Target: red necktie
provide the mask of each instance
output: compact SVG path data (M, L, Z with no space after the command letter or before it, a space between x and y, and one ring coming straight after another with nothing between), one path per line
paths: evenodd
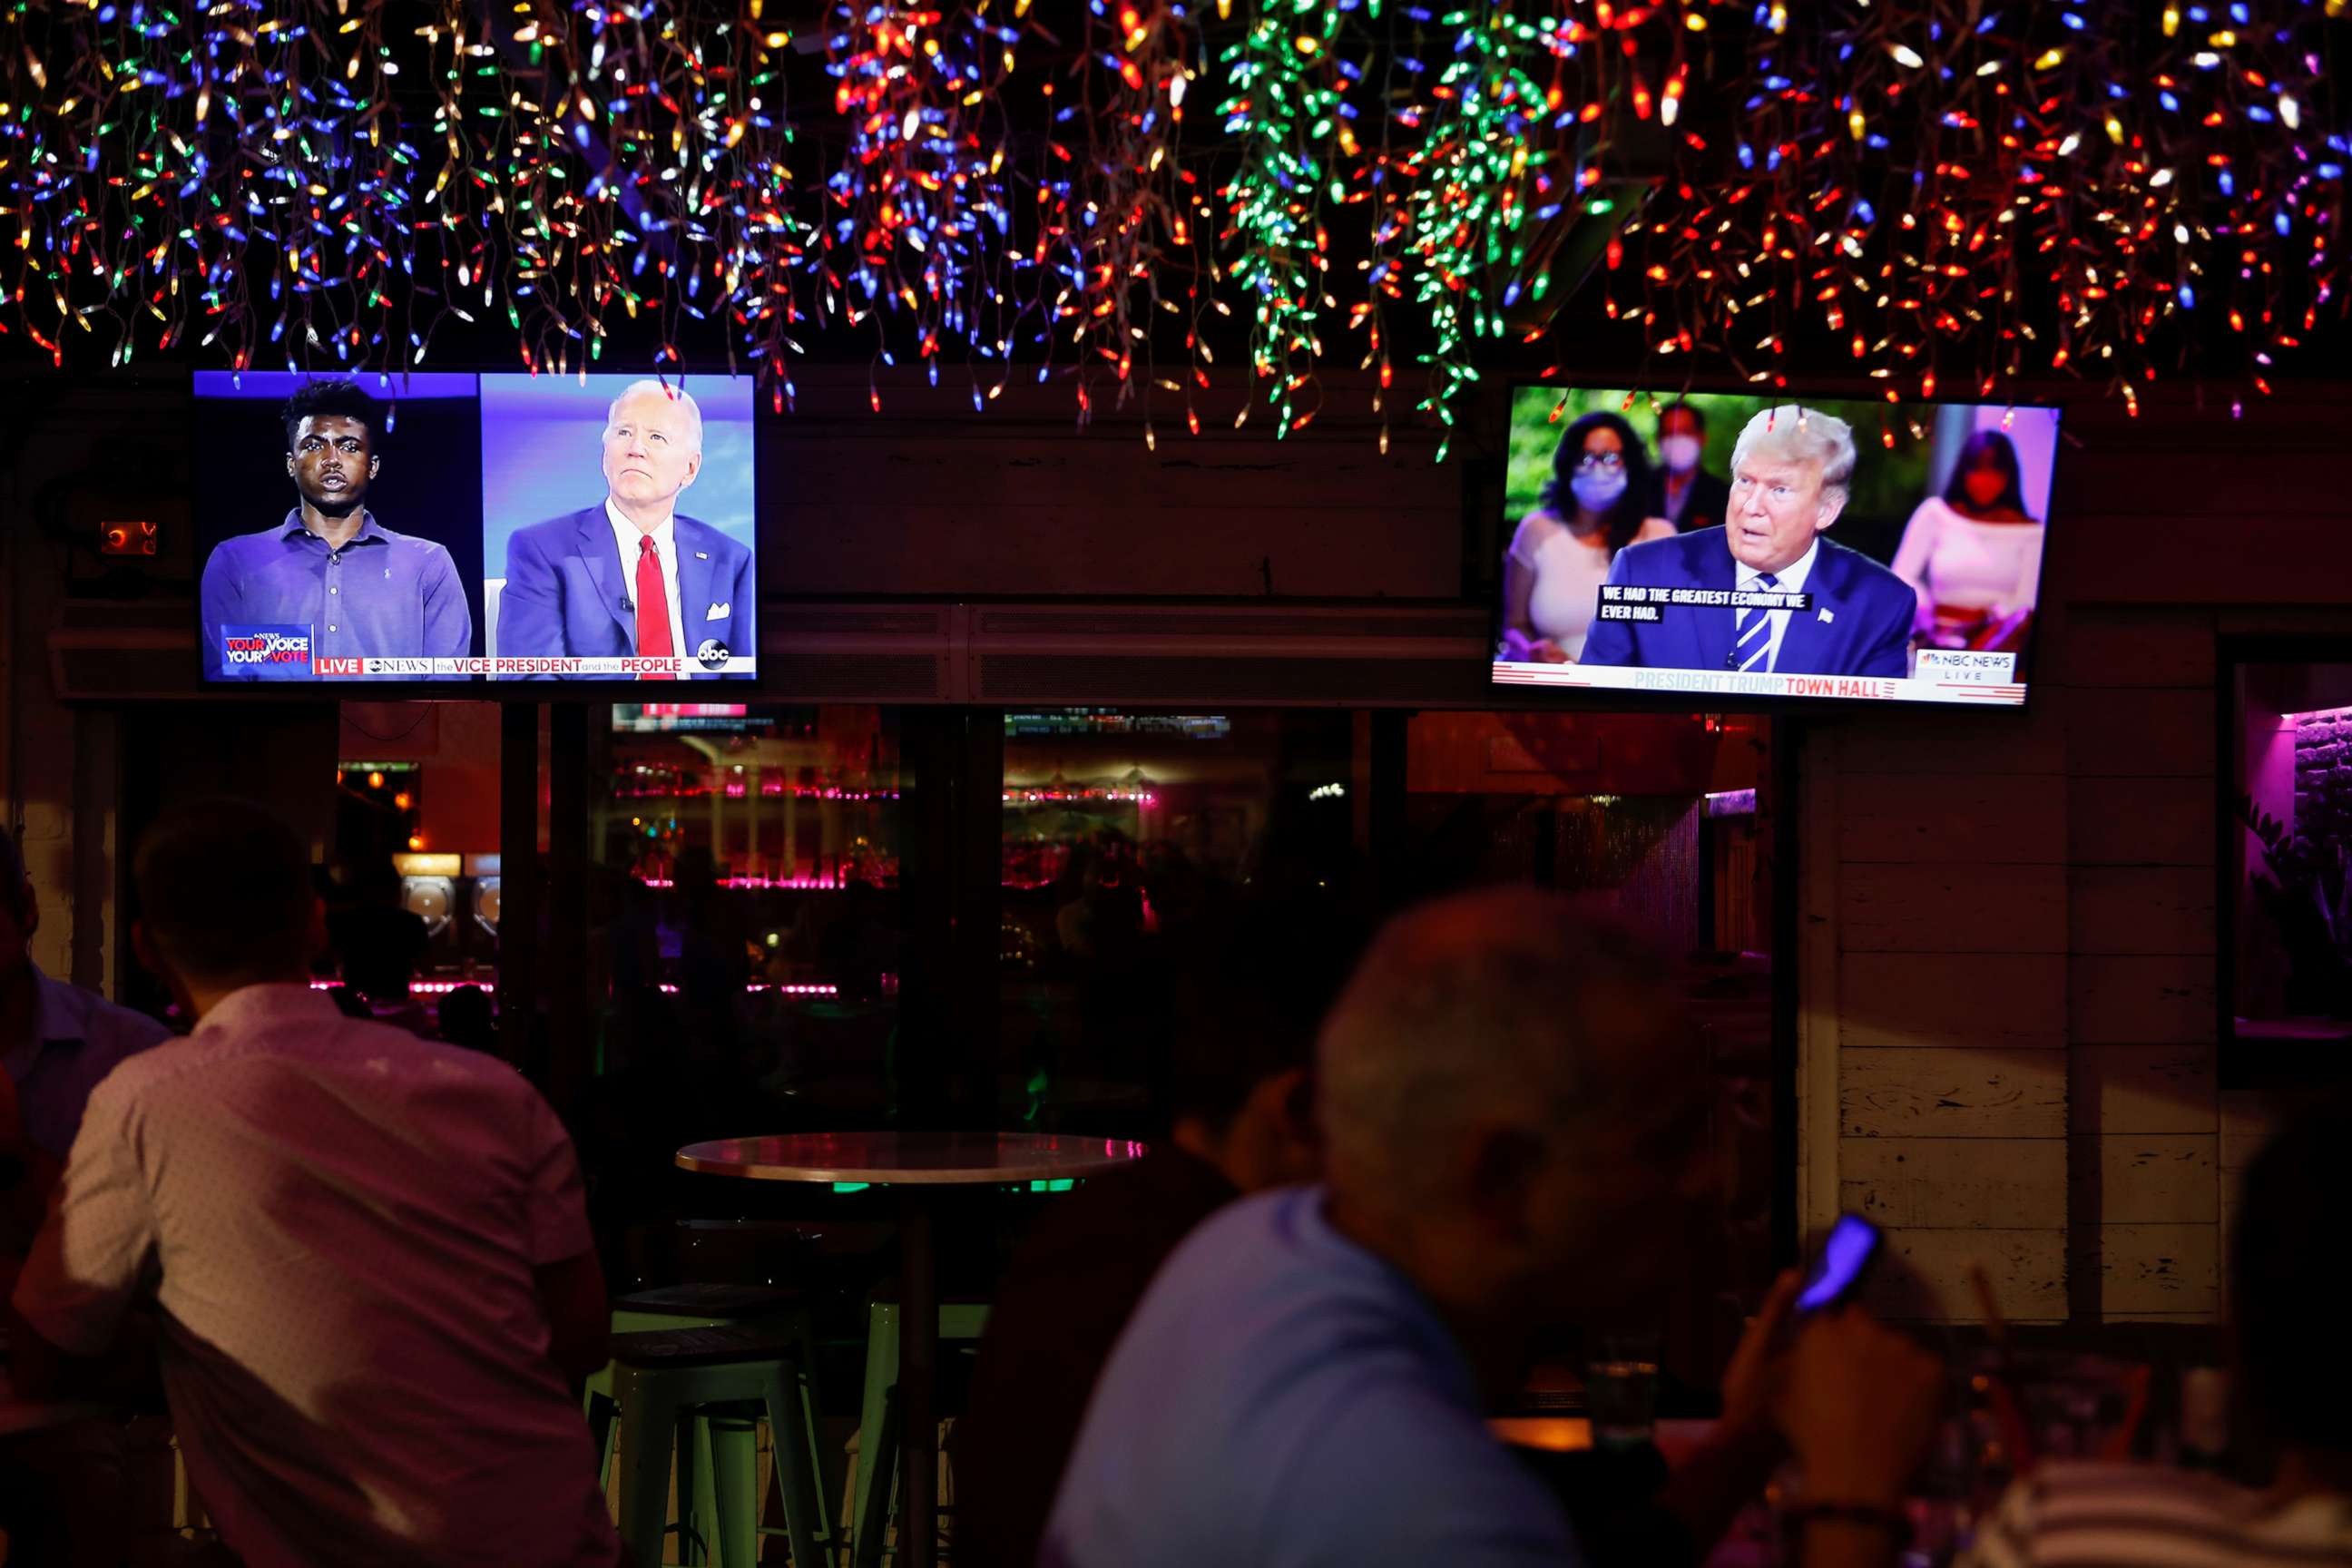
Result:
M636 566L637 654L645 658L667 658L675 655L671 638L667 594L657 546L649 536L641 537L639 560ZM666 679L671 677L641 671L640 679Z

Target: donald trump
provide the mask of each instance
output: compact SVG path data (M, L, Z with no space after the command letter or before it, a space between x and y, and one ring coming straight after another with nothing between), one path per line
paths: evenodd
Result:
M1601 592L1605 601L1612 586L1808 595L1807 607L1737 607L1727 605L1668 605L1657 620L1595 619L1580 657L1583 664L1681 669L1904 678L1916 596L1901 578L1868 557L1821 537L1844 508L1857 457L1851 428L1844 421L1822 412L1784 405L1751 416L1734 447L1726 523L1625 548L1614 559Z
M755 656L756 582L751 551L718 529L677 511L678 498L696 480L702 464L702 417L697 404L684 389L649 379L632 383L610 406L603 435L602 468L607 492L601 505L519 529L508 542L508 574L495 625L499 658L682 658L692 679L751 679L741 668ZM645 671L639 679L670 679Z

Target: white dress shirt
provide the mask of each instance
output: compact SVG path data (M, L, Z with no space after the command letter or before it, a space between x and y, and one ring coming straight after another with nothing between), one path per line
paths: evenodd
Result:
M252 1568L419 1563L534 1568L614 1563L619 1554L578 1400L554 1363L534 1271L593 1247L573 1147L546 1101L499 1059L342 1016L329 998L299 984L250 985L217 1002L192 1036L131 1055L92 1091L53 1209L16 1287L14 1303L34 1331L70 1354L99 1354L136 1302L161 1307L163 1382L189 1473L228 1544Z
M667 519L648 534L621 512L608 494L605 508L623 569L623 582L633 605L636 600L636 577L641 539L650 537L655 542L662 573L667 600L673 658L690 658L693 648L686 642L678 582L674 518ZM632 647L632 654L643 644L641 637Z
M1788 568L1775 574L1775 585L1766 590L1760 583L1761 573L1744 563L1737 563L1736 588L1744 592L1801 593L1818 555L1818 534L1804 554ZM1777 669L1778 658L1790 617L1798 612L1790 610L1766 611L1770 619L1769 648L1761 668L1751 673L1770 673ZM1735 639L1745 613L1735 608Z

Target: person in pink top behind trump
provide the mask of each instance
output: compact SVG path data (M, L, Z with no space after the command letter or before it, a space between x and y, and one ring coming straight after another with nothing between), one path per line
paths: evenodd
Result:
M669 657L685 658L690 679L752 679L739 664L755 658L756 581L751 550L715 527L676 511L678 497L698 478L702 463L702 419L698 406L683 388L647 379L629 385L610 407L603 438L603 471L609 491L602 504L521 528L509 539L506 584L499 600L496 636L499 658Z

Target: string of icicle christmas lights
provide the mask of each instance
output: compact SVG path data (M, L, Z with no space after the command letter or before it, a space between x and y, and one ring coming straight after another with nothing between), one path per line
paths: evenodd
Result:
M1363 79L1359 35L1350 26L1363 0L1264 0L1251 8L1244 32L1221 57L1233 89L1220 108L1227 133L1239 139L1237 167L1222 191L1230 216L1223 237L1237 248L1228 268L1252 309L1252 367L1276 415L1278 437L1306 427L1320 409L1315 367L1325 353L1320 322L1339 306L1332 289L1332 240L1324 212L1347 201L1347 163L1362 154L1352 123L1360 113L1348 92ZM1245 403L1234 425L1245 424L1252 405Z
M2010 7L1945 1L1903 8L1833 0L1801 26L1795 9L1761 8L1726 181L1674 180L1629 227L1623 255L1640 289L1612 289L1611 313L1631 315L1654 354L1720 355L1750 381L1785 385L1791 337L1809 329L1835 337L1888 396L1999 395L2004 384L2053 372L2099 376L2136 412L2142 387L2188 363L2190 312L2216 321L2242 343L2252 389L2269 393L2268 368L2336 305L2346 144L2340 100L2327 107L2327 43L2344 0L2138 5L2084 0Z
M203 15L165 5L17 6L5 16L5 74L0 74L0 179L9 225L7 294L18 329L56 360L94 351L119 366L146 344L162 351L195 340L235 363L248 363L264 341L343 360L396 357L389 339L420 248L450 237L420 221L419 152L384 92L393 67L378 15L283 14L228 0Z
M1041 86L1050 121L1034 187L1034 258L1050 295L1042 315L1065 328L1075 356L1076 397L1083 424L1106 391L1113 406L1140 400L1144 439L1157 445L1150 407L1154 390L1180 395L1192 432L1200 430L1192 395L1211 384L1206 368L1214 356L1201 336L1203 314L1228 308L1214 299L1213 216L1202 174L1188 163L1183 133L1190 94L1201 76L1198 26L1185 0L1087 0L1076 57ZM1158 312L1185 321L1185 364L1162 368L1154 350ZM1045 349L1038 379L1052 374L1057 339L1050 329L1037 335Z
M614 319L648 313L658 324L657 363L677 364L686 324L725 318L739 330L793 311L788 270L755 294L744 282L765 275L777 248L795 254L807 237L777 202L790 174L781 161L793 134L782 113L777 56L790 35L761 26L756 5L743 26L725 23L704 34L667 15L584 5L543 16L488 40L468 35L462 9L419 31L434 48L441 100L432 129L446 155L425 202L497 233L453 260L446 247L432 287L453 302L478 289L483 309L503 309L525 365L559 374L584 371L601 356ZM746 350L756 356L771 348L747 331Z
M1400 226L1394 258L1383 255L1369 280L1375 289L1389 281L1391 268L1404 273L1400 294L1423 311L1433 338L1427 389L1418 406L1451 430L1456 393L1477 377L1471 353L1479 339L1502 335L1500 307L1515 301L1521 289L1531 192L1551 186L1550 159L1536 132L1556 111L1525 68L1537 28L1514 22L1506 5L1482 2L1438 16L1433 34L1417 30L1429 13L1418 5L1405 11L1417 28L1414 53L1402 60L1415 84L1393 118L1420 137L1419 144L1389 164L1402 195L1391 221ZM1444 63L1424 89L1422 55L1432 51ZM1538 275L1538 295L1549 278Z
M488 11L457 0L20 0L0 12L0 331L59 363L119 364L167 349L211 364L432 369L451 322L549 373L586 372L620 331L663 365L724 356L761 372L780 408L813 333L870 344L878 406L892 375L963 365L978 406L1016 374L1066 381L1078 413L1142 400L1182 391L1188 428L1227 316L1245 317L1259 406L1286 433L1314 419L1333 354L1367 366L1441 424L1506 339L1553 339L1588 365L1620 346L1661 386L1722 366L1767 383L1825 345L1895 396L1985 395L2053 374L2087 375L2132 403L2199 348L2198 372L2253 393L2340 303L2345 100L2328 80L2346 0L2141 0L1673 1L1530 0L813 0L786 24L776 0L541 0ZM1567 240L1622 221L1594 294L1577 294Z
M1074 69L1077 100L1056 110L1057 126L1073 118L1085 129L1082 149L1073 153L1056 139L1051 149L1059 165L1040 188L1051 193L1068 264L1067 308L1076 318L1073 337L1082 355L1077 394L1082 417L1092 410L1091 383L1108 369L1120 403L1141 394L1145 441L1157 445L1150 407L1154 390L1178 393L1191 433L1200 433L1193 394L1209 387L1213 352L1202 339L1208 312L1229 310L1213 293L1220 277L1213 248L1215 222L1202 175L1187 161L1186 106L1200 72L1200 29L1190 5L1170 0L1088 0L1085 50ZM1155 311L1183 320L1185 363L1164 374L1154 355Z
M848 151L827 182L822 249L813 262L822 280L825 309L873 330L877 364L889 366L910 348L936 385L943 347L960 342L981 359L1007 359L1021 313L1019 298L1003 286L1000 262L1013 258L1007 127L996 93L1014 65L1029 0L979 0L962 8L926 0L843 0L829 19L828 68L837 81L834 107L850 126ZM879 386L869 393L878 412Z

